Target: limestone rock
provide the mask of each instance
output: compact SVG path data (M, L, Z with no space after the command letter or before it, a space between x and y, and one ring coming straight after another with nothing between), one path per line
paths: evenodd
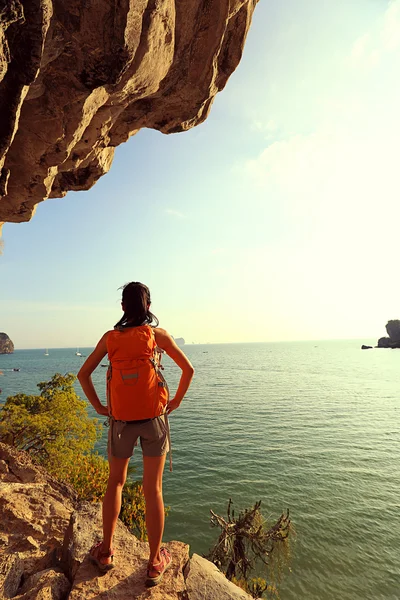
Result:
M1 551L6 555L18 554L23 563L24 576L28 576L55 564L70 517L75 505L76 499L73 491L47 474L45 470L33 465L27 454L0 443L0 460L7 466L0 475L0 539Z
M253 600L252 597L227 579L218 569L214 564L194 553L184 571L188 596L190 600Z
M400 342L394 341L389 337L382 337L378 340L377 347L380 348L392 348L392 349L400 347Z
M0 555L0 598L13 598L15 595L19 586L23 572L23 563L17 552L12 555L4 554Z
M68 580L60 570L50 569L46 569L30 576L19 591L18 595L13 597L16 600L66 600L71 586Z
M88 551L97 540L101 526L101 522L100 507L86 502L81 502L76 509L71 515L68 527L65 533L63 543L61 563L64 571L72 582L76 574L80 566L87 556ZM120 521L116 527L120 528Z
M9 469L7 464L4 460L0 460L0 480L9 474Z
M88 551L95 541L101 538L101 512L99 506L84 503L72 517L70 526L64 544L63 565L72 565L75 570L75 576L68 600L120 600L126 600L131 597L140 600L147 598L163 600L184 600L186 592L186 588L182 570L188 560L188 546L180 542L171 542L164 545L171 551L173 557L173 565L165 574L161 584L155 588L149 589L145 587L145 576L149 550L148 543L138 541L119 520L118 522L114 542L116 568L103 575L88 559ZM72 558L67 558L65 553Z
M68 190L87 190L110 168L115 148L143 127L156 129L164 133L185 131L205 120L217 92L223 89L229 77L238 65L257 0L188 0L184 2L169 0L98 0L94 2L51 0L0 0L0 202L0 221L20 222L30 220L37 203L49 197L63 197Z
M376 348L389 348L393 349L400 348L400 322L399 318L394 320L389 320L386 325L386 330L389 337L383 337L379 338Z
M400 344L400 320L389 320L387 324L386 325L386 330L389 337L392 342Z
M13 343L7 334L3 332L0 332L0 354L12 354L14 351L14 345ZM0 212L1 210L1 198L0 200ZM1 12L0 15L1 17Z

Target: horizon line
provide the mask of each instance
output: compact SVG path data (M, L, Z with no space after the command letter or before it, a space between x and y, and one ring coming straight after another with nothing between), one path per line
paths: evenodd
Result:
M367 336L362 338L330 338L308 339L278 340L262 341L232 342L194 342L186 343L180 347L224 345L251 344L267 344L290 343L301 343L347 341L363 341L376 338L374 337L368 338ZM49 346L39 346L41 347L36 347L14 348L14 351L23 350L65 350L69 349L72 350L76 349L76 346L57 346L53 347ZM80 350L94 349L95 345L91 346L79 346ZM7 353L1 355L7 355Z

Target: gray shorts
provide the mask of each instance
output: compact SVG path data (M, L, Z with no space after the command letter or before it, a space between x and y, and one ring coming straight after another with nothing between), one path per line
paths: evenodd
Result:
M166 423L164 415L162 415L153 419L149 420L131 422L117 421L111 418L108 439L108 452L113 456L117 458L130 458L133 454L134 448L139 437L144 457L145 456L155 457L164 455L169 451L168 434L168 424Z

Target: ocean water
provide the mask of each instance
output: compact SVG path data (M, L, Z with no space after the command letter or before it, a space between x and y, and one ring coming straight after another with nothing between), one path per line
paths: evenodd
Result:
M171 418L174 472L164 471L164 499L171 508L166 524L165 539L178 539L189 543L192 551L205 554L219 532L209 526L209 508L223 514L230 496L237 511L261 499L263 514L273 519L289 507L296 532L290 569L284 572L280 590L281 600L400 600L400 350L360 350L361 342L355 341L206 345L184 346L196 369L195 379L186 399ZM47 358L43 350L18 350L12 355L0 355L0 389L0 401L17 392L33 393L37 382L48 379L55 372L77 372L84 358L75 357L75 349L50 349ZM100 397L105 400L105 369L99 366L93 378ZM173 390L178 382L179 370L167 359L165 363L165 374ZM140 478L140 451L133 460ZM105 430L99 451L105 453ZM80 349L86 356L91 349Z

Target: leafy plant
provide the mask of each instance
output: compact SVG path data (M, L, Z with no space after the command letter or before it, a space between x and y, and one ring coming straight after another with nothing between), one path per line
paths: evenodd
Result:
M145 521L145 502L142 483L137 481L135 482L128 481L124 487L122 498L122 503L120 515L121 519L131 532L143 541L147 541L147 533Z
M263 596L272 600L279 600L279 594L277 588L275 584L268 584L266 580L260 577L251 578L247 581L244 579L237 579L233 576L232 582L245 591L254 598L258 599L259 598L264 597Z
M96 454L79 454L61 471L57 468L53 468L49 466L46 467L51 473L72 486L77 493L80 499L94 502L102 500L106 491L109 472L108 462L103 457Z
M100 436L101 427L97 419L91 419L88 415L85 402L78 397L73 387L75 376L71 374L62 375L56 373L49 382L38 383L40 394L36 395L18 394L14 396L8 397L0 412L0 441L10 444L18 449L28 451L38 464L51 465L54 459L61 466L69 461L76 455L89 452L93 449L95 442Z

